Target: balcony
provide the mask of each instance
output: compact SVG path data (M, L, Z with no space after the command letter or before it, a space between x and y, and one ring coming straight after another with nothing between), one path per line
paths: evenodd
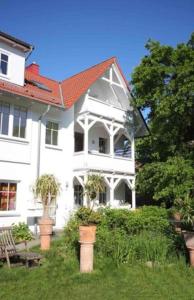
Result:
M135 165L133 160L125 157L117 156L112 157L108 154L98 153L100 152L94 151L90 151L86 157L84 152L76 152L74 153L73 166L74 171L86 169L98 170L100 171L129 173L134 174L135 170Z

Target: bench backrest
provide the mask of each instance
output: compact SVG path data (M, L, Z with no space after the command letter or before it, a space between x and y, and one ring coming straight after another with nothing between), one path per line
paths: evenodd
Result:
M5 249L6 249L9 256L15 255L17 253L16 249L15 244L12 233L12 229L8 227L6 228L0 228L0 257L2 258L6 256Z

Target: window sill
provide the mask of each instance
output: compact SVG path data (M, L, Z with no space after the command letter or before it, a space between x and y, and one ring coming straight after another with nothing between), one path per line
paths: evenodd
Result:
M20 215L20 213L16 211L0 211L0 217L19 217Z
M7 75L0 73L0 78L10 80L10 77Z
M47 144L45 144L45 148L55 150L62 151L63 149L61 147Z
M0 135L0 142L1 140L4 141L14 143L25 144L29 144L29 141L26 139L15 137L10 136L6 135Z

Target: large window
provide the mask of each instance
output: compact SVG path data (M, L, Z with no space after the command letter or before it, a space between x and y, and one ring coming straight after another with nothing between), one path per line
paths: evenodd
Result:
M78 185L74 185L74 201L76 205L81 206L83 205L83 188L82 186L77 184Z
M18 106L14 106L14 113L13 130L13 136L23 138L25 138L26 124L27 116L27 112L26 108L20 107Z
M0 102L0 134L8 135L9 125L10 108L10 105L2 102Z
M0 181L0 211L6 211L15 210L16 208L16 200L17 184L15 183L10 182L6 182Z
M21 138L25 138L26 136L26 132L27 114L27 110L25 107L17 106L13 106L9 104L4 102L0 102L0 134L7 135L12 134L12 136ZM11 125L11 133L9 129L9 128Z
M53 145L57 146L58 144L58 136L59 124L54 122L48 121L47 120L46 127L46 141L45 139L46 144Z
M1 53L0 54L0 74L7 75L8 73L8 55Z

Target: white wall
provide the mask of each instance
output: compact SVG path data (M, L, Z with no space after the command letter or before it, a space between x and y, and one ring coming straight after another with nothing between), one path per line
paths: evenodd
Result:
M25 60L25 56L24 52L18 50L7 45L6 43L0 42L0 53L4 53L4 54L8 55L8 72L7 76L0 73L0 79L19 85L23 86L24 84L24 80Z
M33 104L27 101L29 107L27 131L27 139L22 141L21 139L3 136L0 136L0 180L15 181L17 182L17 190L16 211L0 211L0 226L6 225L10 225L14 222L25 221L30 217L41 216L41 204L38 204L35 200L32 191L32 187L36 179L37 169L38 121L39 117L45 110L47 106L36 103ZM73 187L72 183L73 173L73 168L74 132L74 124L73 120L74 116L74 109L73 107L67 111L56 109L52 107L50 111L45 117L42 122L41 131L41 153L40 174L48 173L55 174L61 184L61 193L57 200L57 216L56 227L63 227L69 215L73 208ZM59 147L53 147L45 144L46 120L56 121L60 123L59 138Z

